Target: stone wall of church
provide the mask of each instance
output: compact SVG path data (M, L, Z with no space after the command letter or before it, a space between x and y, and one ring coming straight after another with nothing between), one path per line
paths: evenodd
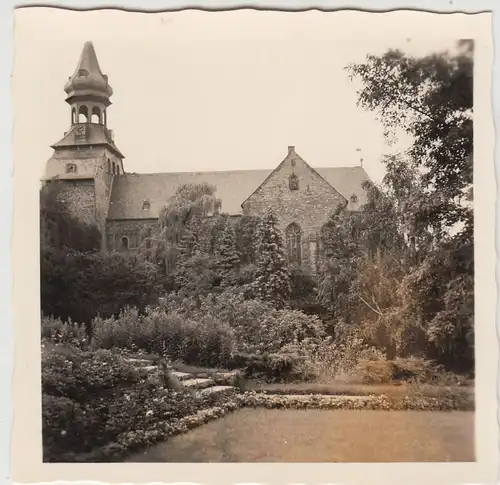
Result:
M96 217L96 210L94 184L93 180L74 180L72 181L65 181L58 196L58 197L65 206L70 214L87 224L98 224L98 221Z
M106 222L109 208L113 179L121 175L113 175L109 168L113 162L121 167L121 160L115 154L108 150L104 150L101 157L96 164L95 179L96 209L96 216L102 231L103 238L102 245L103 249L107 249Z
M109 251L122 251L127 250L123 243L124 243L123 238L126 238L126 243L128 247L128 250L133 250L138 249L145 240L145 234L148 229L154 230L157 225L157 219L145 219L141 220L116 220L108 221L106 225L106 246Z

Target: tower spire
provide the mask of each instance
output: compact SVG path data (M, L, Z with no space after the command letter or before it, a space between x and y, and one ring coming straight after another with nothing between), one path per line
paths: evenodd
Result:
M111 104L110 98L114 91L109 84L107 75L103 74L99 65L94 47L92 42L87 41L84 45L74 74L67 81L64 88L67 95L66 101L71 107L71 124L88 123L107 125L106 110Z

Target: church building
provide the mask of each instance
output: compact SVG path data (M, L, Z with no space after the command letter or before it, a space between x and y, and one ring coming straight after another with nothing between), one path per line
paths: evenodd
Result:
M369 179L362 166L313 168L298 154L293 146L284 149L284 159L273 169L200 172L139 174L126 172L124 156L115 143L113 133L107 126L107 111L111 104L112 90L106 75L101 72L92 42L85 42L76 70L65 85L66 101L70 105L71 121L70 127L61 140L53 145L54 153L47 163L44 181L58 180L63 182L62 196L69 211L84 222L97 225L102 235L102 250L113 251L132 250L140 245L147 226L155 226L160 212L181 184L209 183L217 188L216 196L222 201L221 211L235 217L243 215L263 215L270 207L277 217L286 242L289 257L297 262L314 268L322 228L339 203L353 211L360 210L366 199L363 183Z

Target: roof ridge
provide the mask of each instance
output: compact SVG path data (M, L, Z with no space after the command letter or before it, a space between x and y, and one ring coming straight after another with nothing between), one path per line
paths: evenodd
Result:
M262 172L273 171L276 169L270 168L264 168L260 169L239 169L231 170L227 169L223 170L199 170L185 171L155 172L128 172L123 175L141 176L148 175L146 176L167 175L171 175L194 174L229 173L242 172ZM310 167L315 170L330 169L363 169L363 167L359 166L338 166Z

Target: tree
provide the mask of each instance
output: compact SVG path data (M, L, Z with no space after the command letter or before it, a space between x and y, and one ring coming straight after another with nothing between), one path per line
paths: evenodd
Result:
M277 219L271 210L269 210L258 227L256 248L257 260L257 269L255 281L253 286L256 296L262 300L271 302L278 308L285 305L290 295L291 290L290 281L290 276L285 255L283 240L281 233L277 225Z
M460 370L473 367L473 341L474 289L472 189L473 175L473 41L461 41L454 50L416 59L393 49L379 57L369 55L365 63L347 66L352 78L361 79L362 86L359 92L359 105L377 113L385 128L388 137L394 138L400 129L409 134L413 141L405 159L385 159L387 172L382 189L372 187L365 210L365 230L371 247L391 249L382 253L392 258L395 271L399 266L407 276L398 279L399 299L391 305L398 319L407 318L411 328L421 328L433 349L427 350L447 365Z
M318 300L328 311L331 320L344 320L347 324L351 322L353 314L352 309L360 302L353 292L353 287L357 274L358 263L362 250L360 244L358 230L359 216L345 211L343 207L338 207L323 228L322 235L323 247L320 257L320 263L318 293Z
M208 216L213 214L217 214L221 205L221 201L215 196L216 188L206 183L199 184L186 184L179 186L175 193L160 213L159 220L159 226L153 241L154 247L152 252L157 262L162 264L165 272L169 273L175 269L180 242L189 223L195 219L202 221Z
M347 68L352 78L361 79L362 87L358 92L358 102L360 106L377 113L388 135L395 136L398 129L406 131L414 140L409 152L413 164L421 170L423 183L428 193L427 204L422 209L426 217L434 219L434 226L441 234L457 223L466 224L472 217L472 211L463 204L470 196L473 179L472 153L473 149L473 41L459 41L455 52L444 52L420 58L414 58L396 50L390 50L380 57L369 55L365 63L351 64Z
M215 252L217 272L221 280L221 286L232 286L237 277L237 271L240 266L240 258L236 249L235 232L232 223L226 218L224 226L216 245Z

